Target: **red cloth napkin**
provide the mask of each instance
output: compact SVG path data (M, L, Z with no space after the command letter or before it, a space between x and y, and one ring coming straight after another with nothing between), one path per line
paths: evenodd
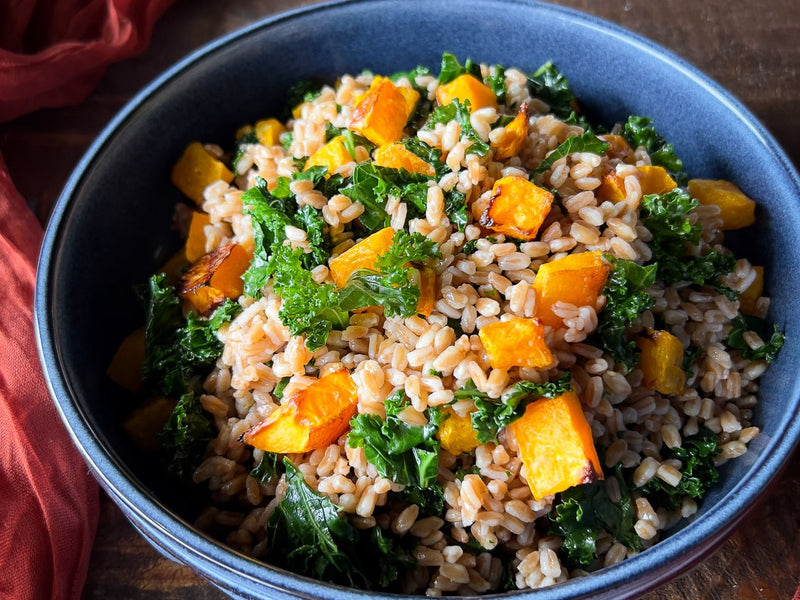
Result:
M98 518L98 488L62 424L47 391L36 352L32 308L36 265L43 229L14 186L0 154L0 357L0 556L0 597L17 600L78 599L83 588ZM0 3L0 122L40 108L76 103L86 97L109 63L140 53L148 43L153 24L173 0L12 0Z

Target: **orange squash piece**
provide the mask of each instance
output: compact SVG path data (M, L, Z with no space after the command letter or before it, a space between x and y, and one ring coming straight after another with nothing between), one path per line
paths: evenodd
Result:
M642 195L659 194L663 194L676 188L677 184L671 177L666 169L660 166L646 166L637 167L641 175L640 182L642 191Z
M355 271L363 268L368 269L373 268L378 257L386 252L391 246L395 231L392 227L387 227L369 236L363 240L329 261L329 269L335 285L340 288L345 286L350 275Z
M530 368L541 368L549 366L553 361L553 357L544 340L544 327L540 319L532 318L514 318L506 321L499 321L483 326L479 332L479 337L488 356L491 367L495 369L507 370L515 366Z
M436 270L430 267L424 266L417 270L419 274L419 282L418 286L420 290L420 295L417 307L417 313L427 317L432 314L435 302L436 282Z
M450 407L445 407L444 411L448 416L441 424L438 431L438 437L442 447L451 454L455 456L465 453L472 452L480 443L473 428L470 415L460 416Z
M396 87L389 78L376 77L367 93L358 99L354 108L349 128L360 134L379 146L400 140L403 135L403 130L413 110L419 95L417 91Z
M109 378L122 387L136 393L141 389L142 379L142 370L145 358L145 328L139 328L124 338L114 355L106 372Z
M522 149L527 138L528 132L528 103L523 103L513 121L507 125L503 133L497 141L492 144L495 160L504 160L518 155Z
M201 205L203 201L203 191L209 185L220 180L230 183L235 175L220 161L207 152L200 142L194 142L189 145L173 168L171 175L171 181L177 187L189 198L193 200L197 205Z
M329 374L292 396L271 413L265 420L245 433L243 437L244 442L265 451L283 454L306 452L326 447L335 442L347 428L351 419L356 414L358 401L357 386L347 371L343 369Z
M688 182L688 190L691 196L695 198L703 205L714 205L719 206L723 230L734 230L752 225L755 221L755 211L756 203L742 192L738 187L728 181L716 180L695 179Z
M270 118L256 122L255 127L256 136L260 144L267 146L271 146L280 145L280 134L287 130L281 122L274 118Z
M637 345L641 351L640 365L643 375L642 383L649 389L665 394L681 393L685 386L686 376L682 368L684 353L684 349L679 339L666 331L660 331L648 330L647 336L637 339Z
M612 167L604 176L600 185L595 192L597 199L602 202L607 201L615 203L621 202L625 200L627 195L624 183L624 179L616 174L616 170Z
M437 87L436 98L440 105L447 105L457 98L462 102L468 100L470 103L470 112L486 107L490 107L497 108L497 99L495 93L481 81L472 75L464 73L446 84Z
M185 246L185 258L191 263L193 263L206 253L206 237L204 229L206 225L210 224L210 216L206 213L194 211L191 220L188 235Z
M184 270L190 262L185 256L185 247L177 251L161 268L156 271L156 273L164 273L168 281L171 285L175 285L179 281L183 274Z
M756 272L756 276L751 284L740 294L738 298L740 305L741 313L748 315L754 315L756 311L756 301L763 295L764 281L764 266L752 266Z
M342 166L350 162L354 161L345 144L345 138L342 136L336 136L327 143L312 154L306 162L303 170L307 170L315 166L325 166L328 170L326 176L327 177L333 174Z
M527 240L533 240L538 234L539 229L550 211L551 205L554 198L553 194L549 191L536 185L525 177L517 176L509 176L498 180L493 184L492 195L486 208L480 219L481 225L498 233L502 233L518 239Z
M528 405L523 416L510 424L508 428L514 435L525 470L526 478L535 500L539 500L578 485L604 479L601 465L593 441L591 429L584 415L577 395L571 391L555 398L545 398L537 400Z
M633 151L627 141L623 136L614 134L608 134L597 136L602 140L610 144L605 153L611 158L617 158L625 162L631 157L633 156Z
M377 148L374 153L373 163L378 166L399 169L404 169L411 173L418 173L432 178L435 174L435 170L433 166L405 148L403 144L399 142L392 143L383 145Z
M149 398L131 412L122 424L122 428L130 438L136 448L143 452L154 453L161 449L157 436L169 419L176 406L176 400L167 397L159 396Z
M188 269L181 279L178 291L180 297L189 300L200 314L207 314L224 302L226 298L235 299L242 295L244 285L241 277L249 266L252 259L252 255L239 244L229 243L203 256Z
M532 286L536 293L535 315L545 324L555 328L563 326L562 319L553 312L553 305L558 301L570 303L576 306L594 305L606 282L611 267L602 257L602 253L597 251L569 255L541 265L537 273Z

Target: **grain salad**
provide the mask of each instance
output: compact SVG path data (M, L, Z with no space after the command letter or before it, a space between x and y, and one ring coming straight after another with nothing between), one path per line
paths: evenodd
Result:
M237 131L231 148L192 142L174 166L171 180L187 198L175 210L175 224L186 244L147 284L147 325L124 340L108 371L111 378L145 398L123 425L142 451L159 453L178 484L208 499L195 524L239 552L303 575L350 586L432 596L465 595L544 587L612 565L645 550L697 512L721 465L744 454L759 432L755 412L760 378L781 347L784 337L777 326L768 329L763 269L725 248L725 232L753 225L757 204L729 181L689 179L673 148L646 117L633 115L620 124L599 124L583 113L565 78L551 62L534 71L459 60L446 52L437 74L422 66L405 73L342 75L333 86L303 82L291 89L286 119L272 114Z

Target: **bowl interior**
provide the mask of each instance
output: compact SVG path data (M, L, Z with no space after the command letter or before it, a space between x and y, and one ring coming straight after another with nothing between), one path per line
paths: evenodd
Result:
M692 176L732 180L759 203L756 226L731 237L739 253L766 267L767 289L773 300L771 318L785 329L787 340L780 357L765 376L755 422L764 432L744 458L725 465L719 485L711 492L697 516L696 534L701 541L720 529L756 495L756 487L766 483L799 434L791 419L797 413L800 381L788 358L798 352L798 312L791 309L800 286L800 275L790 265L800 264L800 223L797 176L773 141L731 97L672 56L618 28L570 11L535 3L492 0L468 0L455 11L450 0L407 3L386 0L344 3L311 9L259 24L205 49L174 68L132 102L106 130L78 168L54 212L44 245L37 292L37 316L45 367L57 401L84 452L104 457L107 483L124 487L127 478L136 481L135 500L151 507L154 519L174 524L172 515L160 513L160 502L190 520L197 507L187 494L179 493L132 447L119 424L133 402L104 376L111 356L123 337L143 323L143 311L135 291L182 243L169 226L174 205L182 196L168 181L171 167L187 143L196 140L230 147L237 127L270 116L283 116L287 88L299 80L313 78L332 82L338 74L369 70L386 74L424 64L436 72L442 52L531 71L550 59L565 73L590 116L609 125L634 113L652 117L661 133L672 142ZM226 559L241 567L245 560L231 554ZM630 576L646 564L632 562Z

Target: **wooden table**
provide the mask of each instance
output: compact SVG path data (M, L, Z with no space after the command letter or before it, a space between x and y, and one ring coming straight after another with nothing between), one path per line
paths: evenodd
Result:
M763 121L796 163L800 164L800 43L800 11L795 0L772 0L768 3L737 0L561 0L556 3L580 9L629 28L675 51L733 92ZM43 111L0 126L0 147L16 185L44 222L71 170L102 127L135 92L173 62L203 43L266 15L315 2L307 0L238 0L232 3L215 0L180 0L168 10L156 27L150 48L140 57L112 66L91 97L77 107ZM800 580L800 452L796 452L781 478L735 533L711 558L682 577L644 596L646 600L721 599L758 600L791 600ZM103 493L99 527L83 598L111 598L169 600L187 599L200 600L222 599L224 595L189 569L161 557L131 527L113 503Z

